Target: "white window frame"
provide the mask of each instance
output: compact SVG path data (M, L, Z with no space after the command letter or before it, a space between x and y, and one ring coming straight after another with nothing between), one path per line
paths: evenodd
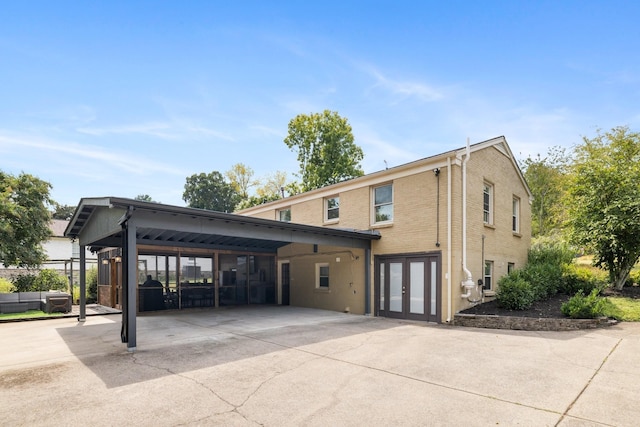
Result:
M290 208L285 208L278 210L278 220L284 222L291 222L291 208L289 207ZM288 212L288 219L282 219L284 213L285 213Z
M492 291L493 289L494 264L493 260L485 260L485 263L483 275L483 287L484 291Z
M483 197L482 201L483 205L483 223L489 225L493 225L494 199L494 188L493 184L485 181L483 184Z
M388 183L386 184L377 186L372 188L372 192L371 197L373 207L372 212L373 217L371 222L374 224L381 224L392 223L394 219L394 194L393 183ZM391 187L391 201L383 203L376 204L376 190L380 189L386 187ZM379 220L378 221L376 211L378 207L382 207L385 206L391 206L391 214L389 219Z
M315 288L321 290L329 290L330 286L330 274L329 263L315 263ZM327 275L325 276L321 275L323 267L327 269L326 271ZM322 284L321 277L326 277L326 285Z
M518 234L516 233L520 233L520 200L517 196L513 196L512 207L512 232Z
M324 199L324 222L335 222L339 221L340 198L339 196L331 196L333 197L328 197ZM336 200L337 204L335 207L330 207L329 204L330 200ZM330 218L330 211L337 212L337 216L333 218Z

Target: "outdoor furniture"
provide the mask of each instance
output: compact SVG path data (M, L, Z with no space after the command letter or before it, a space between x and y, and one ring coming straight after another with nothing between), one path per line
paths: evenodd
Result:
M71 311L72 299L71 295L67 293L59 291L42 291L40 292L24 292L6 293L0 294L0 313L16 313L25 312L29 310L41 310L47 313L58 312L66 313Z

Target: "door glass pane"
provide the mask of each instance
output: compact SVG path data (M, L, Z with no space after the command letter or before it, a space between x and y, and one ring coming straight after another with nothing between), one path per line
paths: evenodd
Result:
M384 280L385 278L385 265L384 263L380 263L379 268L380 266L379 281L379 292L380 298L379 302L380 306L380 310L385 310L385 304L384 306L385 300L384 296L385 284Z
M425 287L424 276L424 262L410 262L410 313L417 314L424 314L424 291Z
M436 261L431 261L431 268L430 299L430 315L436 315L437 313L436 301L437 295L436 291L437 285L437 265Z
M390 279L389 284L390 292L389 310L396 312L403 312L402 301L402 284L403 280L402 275L403 263L389 263L389 267Z

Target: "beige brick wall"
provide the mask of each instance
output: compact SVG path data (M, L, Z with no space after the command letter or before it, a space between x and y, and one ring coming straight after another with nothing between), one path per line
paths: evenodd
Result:
M313 245L293 244L281 249L279 253L279 261L290 261L290 304L296 306L309 307L337 311L347 311L357 314L365 314L364 256L364 250L350 249L319 245L317 254L313 252ZM329 289L316 288L316 263L327 263L329 267Z
M291 198L292 222L313 225L365 230L376 229L383 238L372 242L372 255L383 255L441 251L442 267L442 298L441 305L442 321L446 320L449 313L447 286L451 280L451 315L469 306L469 301L461 298L462 290L460 284L463 279L462 262L462 169L460 160L451 157L451 277L446 276L449 270L447 252L448 248L447 227L448 168L442 166L442 159L438 160L440 169L438 198L438 181L432 168L417 164L423 170L417 173L408 171L392 180L394 192L394 218L392 224L380 225L372 224L372 185L364 178L361 187L340 191L341 185L333 186L330 191L317 192L318 197ZM482 244L484 235L484 259L494 261L493 287L494 291L500 277L507 273L507 264L513 262L517 268L524 266L530 242L530 209L529 196L511 159L502 151L491 146L472 153L467 166L467 266L476 281L483 277ZM279 251L279 260L292 255L291 272L296 281L296 296L292 290L291 302L295 305L310 306L341 311L349 305L352 312L364 312L364 265L361 257L357 262L335 265L336 275L347 274L329 295L315 290L315 262L323 262L323 256L312 256L310 247L292 245ZM494 221L492 227L483 224L483 184L486 180L494 185ZM324 223L324 197L340 196L340 218L338 222ZM520 233L514 234L511 229L512 201L514 196L520 197ZM276 208L254 215L263 218L276 218ZM439 230L437 226L438 200L439 204ZM370 302L373 307L373 291ZM371 264L372 280L374 270Z

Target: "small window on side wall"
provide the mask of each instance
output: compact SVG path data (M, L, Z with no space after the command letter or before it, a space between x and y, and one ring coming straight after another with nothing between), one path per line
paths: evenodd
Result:
M484 276L484 281L483 285L485 291L487 291L492 290L493 268L493 261L485 261Z
M515 263L509 262L507 265L507 272L508 274L512 273L515 269Z
M316 263L316 289L329 289L329 263Z
M340 199L337 195L336 197L325 198L325 221L335 221L339 219L339 213Z
M289 208L285 209L283 209L278 211L279 219L279 221L286 222L291 222L291 209Z
M374 188L373 192L374 206L374 222L377 223L393 221L393 188L392 184L386 185Z

